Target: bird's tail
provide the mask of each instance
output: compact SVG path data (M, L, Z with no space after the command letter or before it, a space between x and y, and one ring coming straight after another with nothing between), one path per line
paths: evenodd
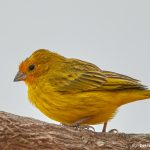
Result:
M133 102L146 99L150 98L150 90L134 90L136 91L129 92L121 101L120 105L122 105Z

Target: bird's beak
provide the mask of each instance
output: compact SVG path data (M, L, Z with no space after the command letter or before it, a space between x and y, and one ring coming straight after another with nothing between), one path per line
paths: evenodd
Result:
M14 80L14 82L18 81L22 81L26 79L27 75L25 73L19 72L18 72L15 77Z

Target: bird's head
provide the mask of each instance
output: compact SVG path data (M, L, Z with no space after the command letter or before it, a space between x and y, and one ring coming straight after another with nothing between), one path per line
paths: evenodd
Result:
M31 56L22 62L19 66L19 70L14 79L14 81L25 81L25 82L30 84L30 83L34 82L34 80L48 72L51 68L53 68L59 60L63 59L64 57L50 51L44 49L40 49L36 51L31 55Z

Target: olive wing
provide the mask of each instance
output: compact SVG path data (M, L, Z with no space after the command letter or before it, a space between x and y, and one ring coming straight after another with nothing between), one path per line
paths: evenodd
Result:
M135 89L139 89L143 90L147 89L147 87L143 85L137 80L133 78L123 75L114 72L106 71L87 71L85 72L84 72L76 78L72 80L67 81L67 84L64 85L59 88L59 91L66 92L82 92L91 91L108 90L118 90Z

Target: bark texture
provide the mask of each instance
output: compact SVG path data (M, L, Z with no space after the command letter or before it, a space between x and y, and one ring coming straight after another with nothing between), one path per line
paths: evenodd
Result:
M8 113L4 112L0 112L0 150L150 150L150 134L135 134L115 133L117 134L111 133L99 133L84 129L76 129L72 127L67 127L60 125L56 125L47 123L30 118L22 117Z

